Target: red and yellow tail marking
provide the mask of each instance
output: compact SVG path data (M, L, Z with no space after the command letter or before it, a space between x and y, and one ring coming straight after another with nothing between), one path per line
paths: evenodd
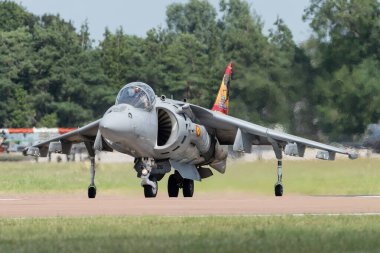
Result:
M225 71L225 73L216 99L214 104L212 108L212 111L217 111L223 113L227 115L228 113L229 97L230 83L232 72L233 67L233 63L231 62L230 62L227 67Z

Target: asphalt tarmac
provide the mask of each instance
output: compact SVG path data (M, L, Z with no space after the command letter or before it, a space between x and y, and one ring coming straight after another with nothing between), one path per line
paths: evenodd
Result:
M205 194L188 198L169 198L163 194L153 199L146 199L141 195L131 196L104 194L100 194L94 199L88 199L86 195L62 195L44 194L22 195L0 195L0 217L74 217L97 216L143 216L147 215L156 216L201 216L216 215L220 216L235 215L300 215L306 214L321 215L331 215L348 214L353 215L380 214L380 196L298 196L294 195L279 197L250 195L233 193L221 194L217 196L213 194Z

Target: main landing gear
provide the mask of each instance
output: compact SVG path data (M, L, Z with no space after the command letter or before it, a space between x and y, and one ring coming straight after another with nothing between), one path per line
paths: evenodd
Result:
M141 158L136 158L134 162L135 163L134 168L136 170L138 178L141 178L141 185L144 189L144 194L145 198L153 198L157 196L158 190L158 181L162 180L165 175L170 172L171 168L171 164L167 161L156 161L152 158L143 157ZM185 197L192 197L194 193L194 181L192 180L183 178L177 170L175 170L175 173L169 176L167 188L169 197L178 197L179 189L182 189L183 195Z
M194 192L194 181L189 179L182 178L180 174L176 171L175 172L175 173L169 176L168 183L168 193L169 197L178 197L180 187L181 189L182 187L183 196L186 197L192 197Z

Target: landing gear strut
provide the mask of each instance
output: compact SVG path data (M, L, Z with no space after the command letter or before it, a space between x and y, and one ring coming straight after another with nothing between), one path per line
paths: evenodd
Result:
M275 192L275 196L279 197L284 195L283 194L282 175L282 148L279 143L278 143L274 140L270 138L268 138L269 142L271 143L277 159L278 159L277 168L277 181L274 188Z
M85 142L85 145L88 152L91 164L90 169L90 176L91 174L90 184L88 188L88 198L95 198L96 194L96 188L94 180L95 180L95 154L94 150L92 146L89 142Z
M194 181L190 179L186 179L181 176L176 170L175 173L169 176L168 183L168 196L171 197L178 197L180 187L181 189L182 187L183 196L186 197L192 197L194 192Z
M91 165L90 169L91 179L90 186L88 188L88 197L91 198L95 198L96 194L96 187L94 182L95 176L95 157L90 157Z
M278 180L276 184L275 185L275 196L282 196L283 194L282 176L282 160L278 160L277 172Z
M144 194L145 198L153 198L157 196L158 189L158 185L157 181L153 178L151 180L155 185L156 186L148 185L143 185L144 189Z
M142 170L141 171L141 185L143 186L144 190L144 194L145 198L153 198L157 196L158 189L158 185L157 180L154 176L151 176L152 167L154 161L151 159L147 158L143 158L141 161Z

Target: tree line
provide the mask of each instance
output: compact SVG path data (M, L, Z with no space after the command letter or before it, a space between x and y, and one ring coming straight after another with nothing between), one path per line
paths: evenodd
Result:
M192 103L211 108L225 67L231 59L235 64L231 91L230 114L260 124L276 127L308 137L335 140L352 140L364 132L368 123L378 123L380 114L380 3L376 0L311 0L304 12L303 20L309 24L313 32L307 40L298 45L294 41L291 31L282 19L278 18L267 36L263 31L263 22L259 15L253 12L250 4L244 0L221 0L218 11L207 0L190 0L186 3L174 3L168 6L166 12L166 27L151 28L144 37L129 35L120 28L113 32L106 28L102 40L96 45L92 39L86 21L77 32L72 22L55 15L47 14L39 16L29 12L21 5L8 1L0 1L0 127L76 127L101 117L107 108L112 105L119 89L126 83L139 80L148 83L160 95L173 96L176 100L185 98Z

